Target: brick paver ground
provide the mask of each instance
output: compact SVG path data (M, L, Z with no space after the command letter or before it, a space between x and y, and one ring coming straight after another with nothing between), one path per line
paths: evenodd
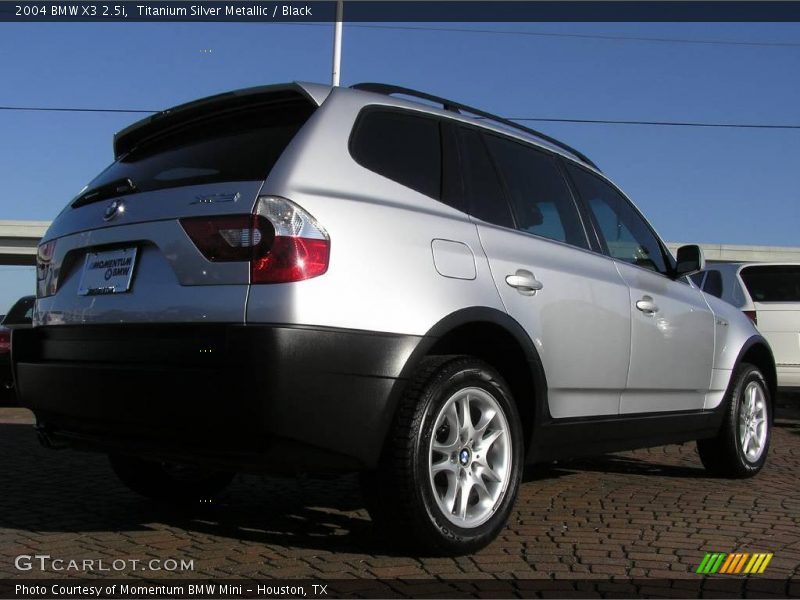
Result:
M103 456L66 450L51 451L40 448L30 427L31 415L23 409L0 409L0 578L62 576L69 573L18 572L13 558L21 554L45 554L64 559L194 559L194 571L181 575L196 578L276 577L347 578L528 578L691 577L706 551L774 552L768 571L774 577L797 576L800 571L800 419L781 419L776 427L768 465L759 477L741 482L706 477L692 443L564 462L528 473L507 529L496 542L476 555L456 558L427 558L402 555L389 542L375 537L354 477L320 480L240 476L217 502L188 513L163 508L134 494L118 483ZM162 577L167 574L127 569L113 576Z

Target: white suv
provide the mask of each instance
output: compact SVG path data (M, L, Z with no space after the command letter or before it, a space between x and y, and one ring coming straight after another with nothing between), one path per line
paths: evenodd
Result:
M742 310L753 322L771 345L776 360L778 387L784 390L800 390L800 263L785 262L781 263L715 263L703 271L692 276L693 281L706 292L714 295Z

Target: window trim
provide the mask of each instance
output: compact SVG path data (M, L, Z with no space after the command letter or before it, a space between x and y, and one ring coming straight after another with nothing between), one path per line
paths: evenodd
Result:
M564 168L574 188L579 201L588 215L592 227L602 249L602 254L611 259L642 270L662 276L672 281L676 281L675 272L675 261L665 244L648 220L626 194L617 186L606 177L592 170L585 167L576 161L561 156L561 160L565 162ZM569 172L568 165L576 167L606 183L624 199L635 214L639 216L653 236L660 248L663 259L667 268L667 273L645 268L612 256L607 245L607 241L600 228L595 216L582 196L577 185Z

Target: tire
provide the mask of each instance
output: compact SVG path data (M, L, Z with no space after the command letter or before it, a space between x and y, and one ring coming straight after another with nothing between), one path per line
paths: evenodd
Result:
M743 362L734 372L725 401L725 413L720 430L716 437L697 441L697 449L704 467L713 475L732 478L744 478L753 476L761 470L766 461L771 437L772 421L772 405L768 386L763 375L756 366Z
M523 463L523 443L521 422L509 388L497 371L484 362L470 357L431 357L425 359L409 383L399 406L379 469L362 476L365 502L376 527L391 536L393 540L424 554L455 555L474 552L492 542L504 527L512 509L520 483ZM464 406L469 406L469 420L464 418Z
M234 475L230 473L211 471L196 467L173 464L120 455L110 455L111 467L120 480L130 489L150 499L163 502L187 504L208 501L224 489L231 481Z

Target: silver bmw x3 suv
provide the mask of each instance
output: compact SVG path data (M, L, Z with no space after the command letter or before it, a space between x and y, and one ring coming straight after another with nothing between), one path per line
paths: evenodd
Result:
M471 107L410 89L366 83L345 89L296 82L227 93L178 106L138 122L114 136L115 161L80 192L55 219L38 250L36 327L13 335L13 362L20 401L35 412L41 442L107 452L119 477L134 490L158 499L193 500L219 492L235 471L360 472L366 503L376 525L430 553L465 553L487 545L504 527L519 487L524 465L579 455L696 440L702 462L714 475L750 477L763 467L769 445L776 377L771 348L740 311L693 286L687 277L705 266L698 246L682 246L675 259L629 199L584 155L557 140Z

